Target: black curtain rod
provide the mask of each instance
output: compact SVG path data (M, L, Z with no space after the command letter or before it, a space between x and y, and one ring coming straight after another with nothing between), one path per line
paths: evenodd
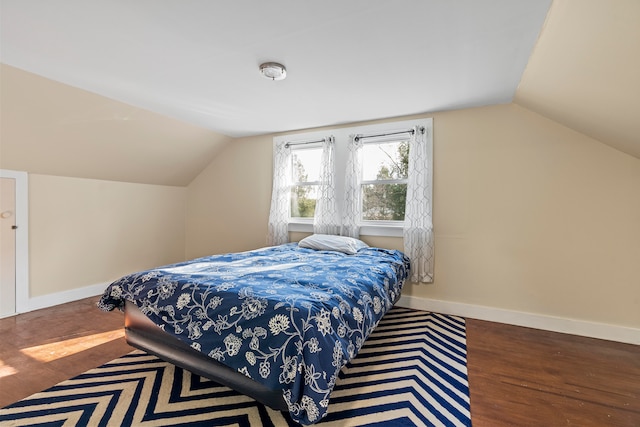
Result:
M311 141L295 142L288 142L285 144L285 148L287 148L293 145L302 145L318 143L324 142L326 138L323 138L323 139ZM330 141L333 141L333 137L329 137Z
M415 129L410 129L408 130L383 134L365 135L358 135L354 138L357 143L360 139L372 138L377 137L389 136L408 133L412 135L415 133ZM419 127L420 131L423 135L425 131L425 127Z

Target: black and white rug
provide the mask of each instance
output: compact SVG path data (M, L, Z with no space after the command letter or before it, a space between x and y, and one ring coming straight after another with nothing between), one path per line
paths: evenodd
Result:
M345 367L331 397L328 416L316 425L329 426L471 426L466 360L465 322L463 318L394 307L384 318L354 360ZM228 388L190 373L140 351L136 351L0 410L0 426L277 426L297 426L287 415L264 406Z

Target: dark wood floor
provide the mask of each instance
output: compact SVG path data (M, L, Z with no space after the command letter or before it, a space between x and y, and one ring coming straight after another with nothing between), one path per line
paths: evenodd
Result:
M468 369L471 398L472 423L475 427L492 426L640 426L640 346L630 345L468 319L467 324ZM123 316L120 312L103 313L96 308L97 297L0 320L0 408L71 377L116 358L132 350L125 342L122 334Z
M467 319L467 360L470 389L472 422L475 427L488 426L615 426L640 427L640 346L575 336L476 320Z

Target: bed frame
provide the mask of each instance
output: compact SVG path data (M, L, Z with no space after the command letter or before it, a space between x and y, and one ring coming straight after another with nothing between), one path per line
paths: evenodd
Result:
M204 377L231 388L254 399L259 402L276 410L288 412L288 408L282 395L282 390L273 390L197 351L175 337L165 332L144 315L133 302L125 301L125 338L130 345L200 376Z

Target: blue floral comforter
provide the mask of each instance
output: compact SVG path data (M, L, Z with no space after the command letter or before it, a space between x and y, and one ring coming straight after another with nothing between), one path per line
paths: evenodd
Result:
M100 308L107 311L123 307L125 300L132 301L158 326L210 357L273 389L281 389L293 419L303 424L313 424L326 415L330 394L342 367L354 357L382 317L398 299L409 269L409 260L402 252L377 248L363 248L355 255L301 248L293 243L245 252L210 256L127 275L112 283L106 290L99 303Z

